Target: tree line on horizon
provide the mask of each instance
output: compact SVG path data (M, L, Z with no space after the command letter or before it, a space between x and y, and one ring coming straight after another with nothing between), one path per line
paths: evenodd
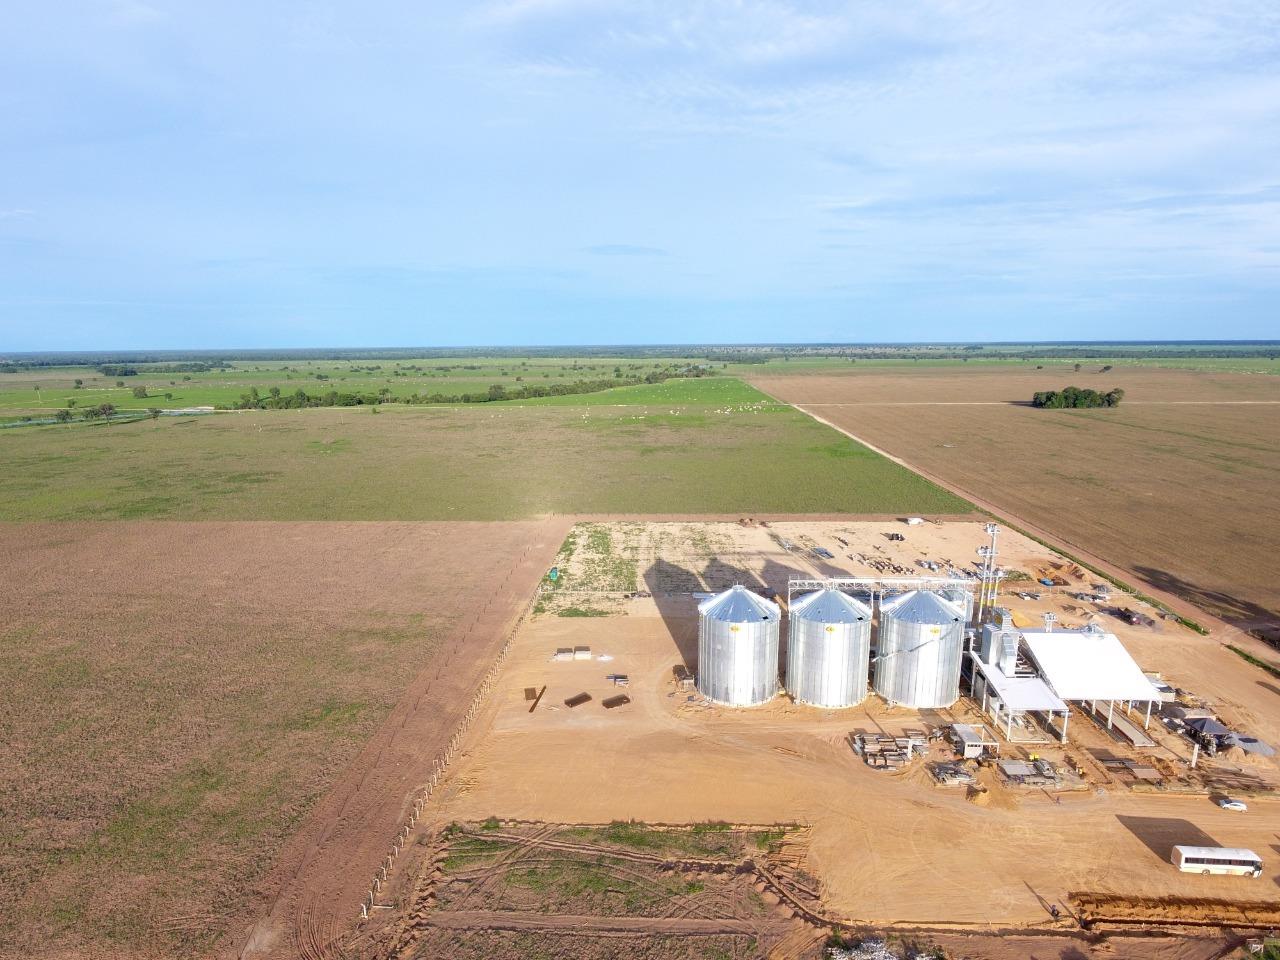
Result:
M309 394L300 387L292 393L283 393L279 387L271 387L264 396L255 387L232 405L232 409L284 409L343 406L375 406L388 403L398 403L412 405L482 403L595 393L618 387L661 383L669 379L696 378L710 375L711 371L702 367L687 367L682 369L653 371L643 376L623 376L618 368L613 378L574 381L569 383L533 384L510 388L502 384L492 384L484 394L452 394L434 393L426 395L415 393L402 397L394 396L388 387L383 387L376 392L350 393L331 390L321 394Z

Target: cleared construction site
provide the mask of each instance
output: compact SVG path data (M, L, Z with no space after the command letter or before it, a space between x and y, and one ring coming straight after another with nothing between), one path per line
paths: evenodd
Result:
M528 851L550 832L629 823L655 829L780 829L786 835L747 859L769 871L770 904L809 929L946 929L958 936L985 930L1179 929L1261 931L1274 921L1280 865L1275 843L1280 773L1271 745L1280 741L1270 689L1249 665L1164 611L1019 533L984 523L925 520L767 522L744 518L737 522L605 522L577 524L545 578L451 764L422 803L407 850L420 852L368 902L392 916L405 949L453 918L438 892L449 824L487 824ZM1241 877L1195 866L1194 850L1229 850L1259 861ZM1248 807L1244 813L1219 805L1226 798Z

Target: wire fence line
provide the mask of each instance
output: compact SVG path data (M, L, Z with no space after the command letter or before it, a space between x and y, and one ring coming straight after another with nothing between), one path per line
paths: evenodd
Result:
M359 906L359 920L368 920L370 911L376 908L390 909L390 905L378 904L377 899L393 872L399 856L419 821L426 806L443 780L449 766L461 749L463 741L496 683L502 667L512 648L516 635L536 603L537 595L535 591L509 630L500 649L444 749L432 762L432 773L425 783L413 791L410 809L378 869L372 876L369 888ZM491 601L487 601L452 648L456 654L490 606ZM531 552L531 546L525 549L520 561L509 570L501 586L494 594L499 594ZM415 705L415 710L422 700L421 695ZM439 667L435 679L440 677Z

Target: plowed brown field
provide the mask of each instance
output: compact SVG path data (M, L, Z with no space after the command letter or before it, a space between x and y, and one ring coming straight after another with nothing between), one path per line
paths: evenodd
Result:
M1051 532L1070 545L1120 564L1142 583L1174 593L1241 626L1263 626L1280 622L1280 558L1273 546L1280 537L1280 503L1275 494L1280 468L1280 377L1133 369L1074 375L1055 370L1032 374L953 368L901 372L759 379L756 385L1009 515ZM1025 405L1032 392L1071 384L1127 389L1122 407L1102 410L1038 410Z
M0 801L0 954L11 956L181 956L238 950L254 920L257 947L296 956L299 916L320 927L349 922L403 815L406 797L426 776L497 649L563 538L567 523L182 523L0 525L0 764L5 786Z

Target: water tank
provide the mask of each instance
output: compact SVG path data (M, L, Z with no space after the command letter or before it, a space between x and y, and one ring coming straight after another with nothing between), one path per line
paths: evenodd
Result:
M789 632L786 688L798 702L826 708L842 708L860 703L867 695L872 615L872 610L864 603L836 589L826 588L794 599L788 615Z
M765 703L778 691L780 607L739 585L699 604L699 640L697 688L702 695L716 702L736 706L747 706Z
M877 693L891 703L915 708L938 708L951 706L959 697L959 682L963 652L964 609L930 591L917 590L881 601L877 654L874 675L874 687Z

